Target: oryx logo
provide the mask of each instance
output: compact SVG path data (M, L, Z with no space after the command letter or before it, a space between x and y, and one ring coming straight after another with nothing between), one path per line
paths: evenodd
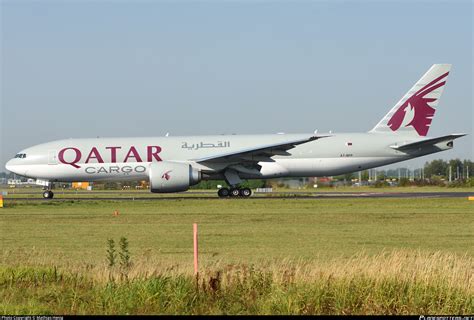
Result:
M388 123L388 125L392 131L397 131L402 125L405 127L412 126L420 136L426 136L427 134L436 110L428 104L437 100L437 98L429 98L425 96L439 88L445 85L446 81L441 81L448 76L449 72L446 73L437 78L421 88L403 103L392 116ZM413 114L413 118L404 120L407 114Z
M170 172L172 172L172 170L170 170L166 172L161 176L162 179L166 179L167 181L171 179Z

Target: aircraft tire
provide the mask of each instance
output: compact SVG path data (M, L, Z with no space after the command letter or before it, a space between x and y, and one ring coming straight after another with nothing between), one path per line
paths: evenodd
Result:
M251 189L249 188L242 188L244 189L240 189L240 196L243 197L250 197L252 193Z
M48 199L52 199L54 197L54 193L52 191L48 190L47 190L43 192L43 198Z
M220 188L218 191L218 195L220 198L224 198L229 196L230 194L230 190L227 188Z
M230 191L230 196L232 197L236 197L240 196L240 189L238 188L232 188Z

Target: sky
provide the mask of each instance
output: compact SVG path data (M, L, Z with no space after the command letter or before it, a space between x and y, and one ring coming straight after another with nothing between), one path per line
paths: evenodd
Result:
M0 171L4 171L4 163L22 149L37 144L63 138L146 136L217 134L226 133L249 134L284 132L288 133L337 132L365 132L371 129L434 63L452 63L453 67L428 135L433 136L462 132L470 135L455 141L455 149L396 165L416 167L431 159L473 158L473 1L398 1L385 2L363 1L226 1L180 2L162 1L4 1L0 3L1 16Z

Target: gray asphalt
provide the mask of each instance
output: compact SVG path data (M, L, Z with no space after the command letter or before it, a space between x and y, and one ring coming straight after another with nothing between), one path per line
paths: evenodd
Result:
M257 193L257 195L250 198L257 200L280 199L323 199L346 198L461 198L474 197L474 192L413 192L409 193L385 192L369 193L371 192L335 192L313 193L294 191L296 192L283 192L272 194ZM202 194L202 196L163 196L159 197L153 196L125 197L100 197L100 194L107 194L102 192L95 197L81 197L73 196L74 193L64 193L72 196L58 198L50 200L46 200L39 197L35 198L19 197L12 198L7 196L3 198L6 201L92 201L102 200L115 201L139 201L162 200L188 200L192 199L196 200L203 199L209 200L244 199L240 198L230 198L222 199L209 192L192 192L192 194ZM59 191L58 194L64 194ZM109 192L108 194L113 194L113 192ZM28 193L31 194L38 194L36 193Z

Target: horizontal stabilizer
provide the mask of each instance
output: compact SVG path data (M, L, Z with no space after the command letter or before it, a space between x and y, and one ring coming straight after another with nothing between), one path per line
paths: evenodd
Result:
M408 150L412 150L417 149L422 147L433 146L439 143L444 142L448 142L466 135L467 134L453 134L449 135L440 137L427 139L413 142L405 143L398 144L390 146L391 148L402 151Z

